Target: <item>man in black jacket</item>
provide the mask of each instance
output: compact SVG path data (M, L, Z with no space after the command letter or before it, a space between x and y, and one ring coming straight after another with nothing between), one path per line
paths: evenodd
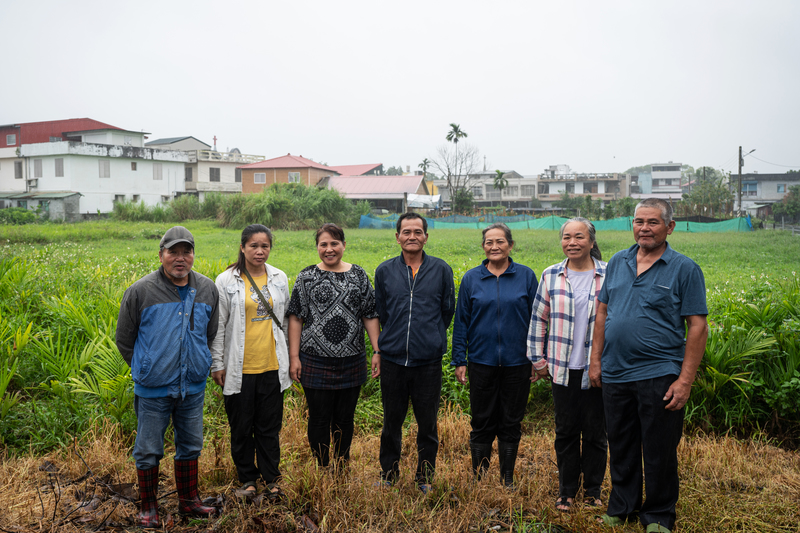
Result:
M398 479L401 451L402 424L406 416L410 398L418 428L417 440L418 462L415 479L420 490L427 493L431 488L439 442L437 427L437 420L442 378L442 357L447 351L447 330L453 318L455 307L455 293L452 269L443 260L424 254L423 249L427 241L427 220L415 213L405 213L398 218L396 238L402 250L401 255L386 261L377 268L375 275L376 306L382 328L378 343L379 350L372 359L372 377L381 376L382 403L384 414L380 451L381 485L390 486Z

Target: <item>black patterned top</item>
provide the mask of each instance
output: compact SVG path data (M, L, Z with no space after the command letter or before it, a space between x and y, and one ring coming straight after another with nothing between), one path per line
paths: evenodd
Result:
M355 264L346 272L334 272L321 270L315 264L301 271L298 275L293 288L287 312L304 320L299 350L313 356L342 358L365 354L364 326L361 318L377 318L374 290L365 271Z

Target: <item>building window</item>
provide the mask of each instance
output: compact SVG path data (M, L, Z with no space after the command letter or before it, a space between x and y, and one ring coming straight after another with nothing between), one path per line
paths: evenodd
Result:
M757 182L744 182L742 185L742 196L757 196Z
M596 194L598 191L598 184L595 182L586 182L583 186L583 190L584 194Z
M485 185L486 193L486 200L501 200L501 191L497 189L492 185L487 184Z
M133 195L132 198L132 202L137 203L140 201L140 195Z
M133 171L137 171L137 162L131 162L131 170Z
M42 176L42 159L34 159L34 178L41 178Z
M291 183L300 183L300 172L289 172L288 175L288 182Z
M16 145L16 134L9 134L8 133L6 142L7 146L12 146Z
M786 191L786 184L777 184L777 192L780 193L785 193Z
M547 183L540 183L538 186L538 193L541 194L549 194L549 184Z
M164 195L162 195L161 198L161 202L164 203L168 203L170 200L170 196Z
M521 196L524 197L532 197L535 193L535 186L533 185L522 185L521 188Z
M39 205L40 209L46 212L49 212L50 201L48 200L40 200Z
M110 178L110 160L99 160L99 178Z
M55 161L55 177L64 177L64 159L62 158L56 158Z
M212 182L220 182L220 168L211 167L210 169L209 167L209 181Z
M193 178L192 171L192 167L185 167L185 181L188 182L192 182Z
M508 186L502 190L502 195L505 197L515 197L519 196L519 187L517 186Z
M116 203L121 203L125 201L125 195L123 194L121 195L115 195L114 198L113 202Z
M574 194L575 190L575 183L573 182L571 183L566 183L566 188L565 190L567 193Z
M241 170L240 168L236 168L235 171L235 182L237 183L241 183L242 179L241 174Z
M156 180L162 180L162 163L153 163L153 179Z
M14 164L14 171L15 179L22 179L23 169L22 161L15 161Z
M483 187L481 186L476 186L471 188L471 192L472 192L474 198L482 198L483 196Z
M266 173L255 173L254 176L254 184L265 184L266 182Z
M27 209L27 201L25 200L19 200L17 203L17 207Z

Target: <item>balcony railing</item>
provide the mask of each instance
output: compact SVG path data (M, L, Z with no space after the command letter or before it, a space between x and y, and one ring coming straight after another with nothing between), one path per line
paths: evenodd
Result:
M189 153L189 162L194 163L201 161L224 162L238 163L245 164L257 162L265 160L265 156L257 155L251 155L232 152L221 152L213 150L196 150Z

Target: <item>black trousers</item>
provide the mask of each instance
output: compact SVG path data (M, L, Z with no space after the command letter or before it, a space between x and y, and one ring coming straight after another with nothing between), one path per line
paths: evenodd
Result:
M277 370L258 374L243 374L240 393L223 396L231 433L231 453L240 482L256 481L260 476L267 484L275 482L280 476L279 466L280 454L279 434L282 426L283 399Z
M470 393L471 425L470 442L480 444L492 444L495 438L503 442L518 444L521 438L521 422L524 416L530 389L531 363L508 367L492 366L468 362Z
M418 483L430 483L433 478L439 445L437 421L441 391L442 369L440 361L416 367L406 367L382 359L380 376L383 411L383 423L379 459L382 470L381 478L394 482L399 474L399 463L401 455L402 428L408 409L410 399L417 424L417 441L418 461L415 479Z
M581 383L584 370L569 370L568 386L564 386L553 383L552 388L555 416L555 429L556 435L554 445L559 473L559 497L574 498L580 487L580 478L583 473L584 497L600 498L601 487L605 473L607 458L607 442L602 389L598 388L581 389Z
M319 465L324 467L329 465L331 435L333 435L334 453L334 460L349 461L350 451L354 430L354 415L360 392L361 386L332 390L304 388L305 394L309 408L309 414L307 435L312 451Z
M674 528L676 513L675 509L679 494L677 447L682 436L684 409L677 411L665 410L667 403L663 398L670 385L678 378L674 374L657 378L627 383L603 383L602 390L606 417L610 458L610 473L612 484L607 513L611 516L627 517L638 511L641 523L645 526L651 523L657 523L671 530ZM645 499L642 505L642 490L643 480L645 488Z

